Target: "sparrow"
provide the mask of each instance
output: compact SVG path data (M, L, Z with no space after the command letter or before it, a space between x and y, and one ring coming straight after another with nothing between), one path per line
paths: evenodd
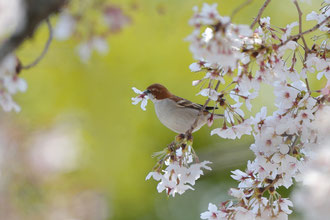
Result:
M199 112L203 109L203 105L194 103L190 101L172 94L166 87L160 84L152 84L143 92L154 104L156 115L163 125L175 132L179 134L182 134L189 130L193 124L198 116ZM214 107L207 106L204 110L200 116L196 126L192 132L199 130L202 126L206 124L208 119L216 119L224 116L221 114L214 114L209 112L209 110L214 110Z

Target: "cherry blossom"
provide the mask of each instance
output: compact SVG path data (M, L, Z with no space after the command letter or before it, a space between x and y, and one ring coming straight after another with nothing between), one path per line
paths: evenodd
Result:
M306 16L306 19L307 21L316 20L318 24L325 20L326 18L330 16L330 12L327 7L324 7L321 12L320 14L319 14L314 11L313 11ZM329 28L325 25L327 24L322 25L319 29L319 30L327 32L328 30L329 32Z
M59 16L57 23L54 29L54 37L59 40L66 40L70 37L71 37L75 30L77 23L76 19L66 10L63 10Z
M113 34L119 33L120 31L131 23L131 18L127 15L124 12L119 6L107 3L99 3L91 1L83 1L84 7L79 10L75 10L75 7L71 7L70 2L67 8L64 8L60 14L54 30L54 37L59 40L67 40L73 37L77 43L78 42L76 50L82 62L87 63L89 60L94 50L103 56L109 51L109 47L107 39ZM101 19L94 20L87 16L82 16L86 10L90 10L97 16L101 18Z
M311 51L305 50L305 59L300 60L303 65L302 69L297 67L298 60L296 55L302 46L292 39L292 29L301 25L297 22L293 22L285 27L274 29L270 22L270 17L260 19L260 26L256 28L254 37L249 34L250 29L240 25L235 25L226 17L221 16L215 11L216 5L204 6L199 13L195 7L195 14L189 23L196 28L188 38L191 43L190 49L197 61L189 67L194 72L206 72L206 77L193 82L194 86L203 82L200 93L213 101L224 110L225 119L223 125L211 131L211 135L216 134L223 138L235 139L240 137L244 134L252 134L255 140L250 149L255 153L255 161L249 161L246 171L237 170L233 171L232 178L238 181L238 189L232 189L230 194L240 200L237 204L227 200L221 207L210 205L208 212L202 213L201 219L287 219L293 205L289 199L281 197L277 191L278 187L283 186L288 188L293 185L293 180L300 181L306 167L306 162L311 159L311 149L320 143L319 129L315 123L315 116L329 95L327 87L317 90L318 96L311 95L312 91L308 82L307 74L314 73L315 78L320 79L324 76L329 82L329 62L325 55L327 42L321 42L320 51ZM245 114L241 107L244 102L250 111L252 107L250 100L258 98L262 82L274 88L275 106L278 109L268 116L266 106L248 120L244 118ZM327 19L329 11L327 7L323 7L320 14L313 12L307 16L307 20L316 20L320 23ZM249 67L253 62L258 68L252 72ZM226 210L225 215L220 217L218 215L219 210ZM231 82L223 79L224 74L232 78ZM285 56L290 51L289 58L291 62L287 63ZM219 91L219 83L225 84L225 88ZM322 31L326 31L326 24L318 28ZM217 77L211 76L212 71L219 73ZM253 196L261 195L261 200L257 200ZM262 197L267 190L269 198ZM235 104L229 103L228 98L235 101ZM202 28L209 31L201 32ZM304 38L302 44L306 47ZM299 5L294 1L297 6L299 11ZM241 54L235 54L237 50ZM212 90L214 97L210 95ZM207 84L207 88L202 87Z
M247 134L247 135L251 134L252 127L248 124L248 121L239 124L228 127L225 126L221 128L217 128L211 131L211 135L217 134L218 135L223 138L227 138L232 139L241 138L242 135Z
M93 51L94 50L100 53L101 54L106 54L108 51L109 50L108 45L105 39L101 37L94 37L89 40L90 41L84 42L82 43L77 46L77 52L80 57L82 61L86 63L90 58Z
M162 152L160 154L162 158L158 163L155 169L155 171L151 172L147 175L146 180L150 179L151 177L157 181L160 181L157 186L158 192L166 191L167 195L175 197L175 193L182 194L189 189L194 190L193 185L195 185L195 181L204 173L202 169L211 170L208 164L212 163L208 161L198 162L194 162L193 156L193 150L191 146L186 146L187 139L183 139L178 142L176 141L172 144L170 149L174 148L173 150ZM163 166L166 166L166 169L162 169Z
M224 219L225 219L226 213L224 213L219 210L218 210L217 206L211 203L209 203L208 207L208 211L207 211L203 213L201 213L201 219L217 220Z
M131 18L124 14L123 10L120 8L116 6L112 5L107 5L104 10L103 13L103 17L105 22L109 27L112 32L117 32L121 30L123 28L131 23Z
M152 176L156 181L160 181L157 187L158 192L161 192L165 190L167 194L174 197L176 193L182 194L189 189L193 190L193 185L195 185L195 181L200 178L203 173L202 169L212 170L206 165L210 163L209 161L205 161L201 163L195 163L187 167L179 165L177 162L171 163L160 173L152 172L147 175L146 180L150 179Z
M216 101L217 100L219 95L220 95L219 93L212 89L204 89L200 91L197 95L200 95L208 97L212 100Z
M132 104L137 105L140 101L141 103L141 109L145 111L146 110L145 106L146 107L148 99L149 99L148 96L146 96L143 92L139 90L134 87L133 86L133 91L137 94L139 94L139 96L132 98Z
M288 36L292 35L291 34L292 29L300 24L297 23L299 22L294 22L292 23L287 25L285 29L285 33L282 35L281 39L282 41L286 41Z
M218 4L209 5L204 3L200 13L196 7L194 17L188 22L195 27L195 31L186 39L191 42L190 49L193 54L195 59L203 60L207 60L208 62L215 63L224 67L233 68L235 67L238 60L242 58L240 51L238 49L244 42L243 37L249 38L252 34L252 31L245 25L236 25L230 24L230 19L227 17L220 16L216 9ZM205 30L206 32L201 33L201 27L206 25L213 25L216 29L220 29L223 31L213 31L210 28Z
M12 95L16 94L18 92L25 92L27 88L27 83L21 78L19 76L17 72L17 66L19 66L20 65L18 60L15 55L10 54L4 59L0 65L0 104L4 110L4 111L8 111L15 110L16 112L20 111L20 107L16 104L12 98Z

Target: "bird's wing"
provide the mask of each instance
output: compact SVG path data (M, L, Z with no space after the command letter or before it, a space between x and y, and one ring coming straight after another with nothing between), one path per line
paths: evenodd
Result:
M177 102L177 104L179 107L183 107L195 109L199 111L203 108L203 105L195 103L192 102L183 98L176 96L172 98L173 100ZM215 108L211 106L206 106L204 110L205 111L212 110ZM216 108L217 110L217 107Z

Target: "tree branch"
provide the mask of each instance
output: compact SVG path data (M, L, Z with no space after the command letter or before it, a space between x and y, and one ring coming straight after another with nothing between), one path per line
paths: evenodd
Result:
M323 21L316 25L312 28L300 33L296 35L291 36L285 41L278 45L278 47L285 45L287 43L292 40L297 40L302 36L306 34L310 33L316 30L325 23L330 20L330 17L327 17L327 18L323 20Z
M294 0L293 2L297 9L299 18L299 34L303 33L302 32L302 12L297 1L298 0ZM304 46L304 52L305 50L304 57L304 61L306 61L309 50L308 46L303 35L301 35L301 38L303 42ZM309 92L310 95L311 93L311 92L308 79L306 75L306 77L305 80L308 92Z
M36 65L41 61L46 54L48 50L52 40L53 36L53 32L51 24L49 18L46 18L46 21L49 32L49 36L47 41L41 54L31 63L27 65L23 65L22 68L23 69L28 69L35 66Z
M299 34L303 33L302 32L302 12L298 4L297 0L294 0L293 2L297 9L299 17ZM307 53L309 50L309 49L305 40L303 36L301 36L305 49L305 59L307 55Z
M259 21L263 12L270 2L272 0L266 0L261 8L260 8L257 16L254 20L250 26L251 29L253 29L254 25Z
M25 0L25 8L26 6L25 15L25 25L11 35L8 39L4 41L0 47L0 62L9 54L15 50L28 38L32 37L36 29L41 22L47 18L52 14L58 12L61 7L68 1L66 0Z

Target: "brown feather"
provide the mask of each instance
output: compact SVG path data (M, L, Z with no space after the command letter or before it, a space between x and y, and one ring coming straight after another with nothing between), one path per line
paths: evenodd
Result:
M192 102L183 98L176 96L171 97L169 98L177 102L178 106L183 107L185 107L195 109L199 111L203 108L203 105L195 103ZM206 106L204 110L204 112L208 112L209 110L213 110L214 108L215 107L207 106ZM217 107L214 109L218 109Z
M150 91L150 92L156 99L160 100L164 99L169 98L177 102L179 107L186 107L198 110L200 111L202 109L203 105L194 103L190 101L180 97L176 96L169 92L169 90L164 86L160 84L156 83L151 85L146 89ZM211 106L206 106L204 110L204 112L209 112L207 111L212 110L215 108ZM218 109L217 106L215 109Z
M170 93L166 87L160 84L156 84L158 83L154 84L153 84L148 87L147 90L151 91L150 92L156 99L161 100L167 98L169 98L173 96L174 95Z

